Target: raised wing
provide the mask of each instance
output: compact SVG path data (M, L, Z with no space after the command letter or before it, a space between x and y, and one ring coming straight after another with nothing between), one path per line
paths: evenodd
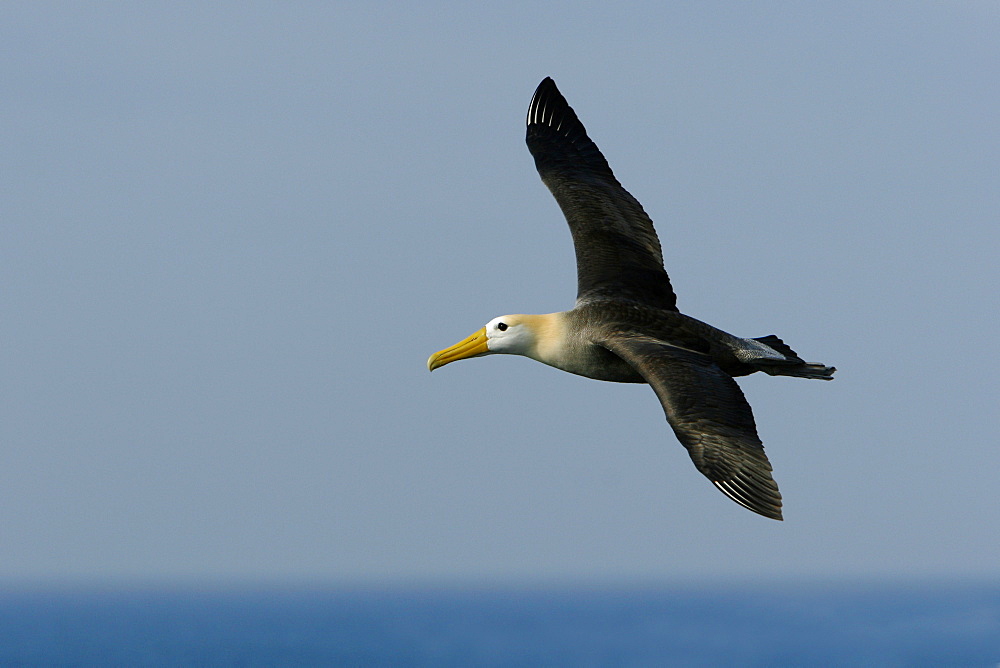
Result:
M606 160L550 77L539 85L530 104L527 117L527 144L542 180L554 195L568 222L573 237L577 262L579 303L596 299L630 299L663 309L676 310L676 299L663 265L661 248L651 221L637 200L628 193L615 178Z
M757 433L752 411L737 383L707 356L670 345L650 337L625 334L612 334L599 343L632 365L652 387L660 400L669 423L680 441L688 451L696 467L725 494L740 505L769 518L781 520L781 495L771 475L772 470Z

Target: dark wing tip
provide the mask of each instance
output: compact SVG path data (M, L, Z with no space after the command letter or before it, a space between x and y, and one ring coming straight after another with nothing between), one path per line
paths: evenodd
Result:
M540 172L549 167L572 170L580 168L612 175L610 166L596 145L589 137L584 126L550 77L546 77L538 86L529 105L526 122L527 128L527 143Z
M552 78L546 77L538 85L530 103L526 123L529 127L536 124L547 125L552 125L551 121L556 107L560 106L568 108L568 104L561 94Z
M547 77L538 85L529 105L526 124L530 131L535 126L555 130L557 134L574 139L582 135L586 139L586 132L579 119L551 78Z
M783 520L781 509L781 497L777 487L771 478L764 480L756 479L742 471L733 478L726 480L712 480L713 484L728 497L740 505L765 517L779 521Z

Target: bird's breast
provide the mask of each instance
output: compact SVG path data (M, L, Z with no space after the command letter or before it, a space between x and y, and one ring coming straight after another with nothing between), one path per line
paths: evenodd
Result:
M546 363L567 372L602 381L630 383L645 383L645 379L629 364L606 348L588 341L578 341L571 345L567 345L549 360L540 360Z

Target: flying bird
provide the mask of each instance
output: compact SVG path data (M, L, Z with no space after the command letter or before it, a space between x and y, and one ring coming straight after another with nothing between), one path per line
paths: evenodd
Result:
M765 517L782 520L781 497L757 431L752 410L734 378L760 371L772 375L831 380L835 367L804 361L777 336L739 338L679 312L653 224L638 201L619 184L607 161L551 78L542 80L528 107L526 141L539 173L567 219L575 246L578 281L577 299L572 310L540 315L515 314L496 317L469 337L429 357L427 364L430 371L457 360L492 354L518 354L568 372L603 381L650 384L661 403L668 422L700 472L733 501Z

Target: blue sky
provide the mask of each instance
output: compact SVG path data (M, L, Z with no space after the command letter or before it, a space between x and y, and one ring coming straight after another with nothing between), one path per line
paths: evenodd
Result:
M833 3L424 4L376 8L358 3L70 4L5 5L0 30L4 87L0 187L0 494L2 579L318 579L336 582L570 580L589 581L1000 576L997 313L1000 146L1000 6L994 3ZM681 310L740 336L779 335L806 358L838 366L834 383L754 376L742 380L785 499L785 523L766 521L731 503L694 470L647 387L597 383L516 358L472 359L428 375L424 360L501 313L562 311L572 305L576 280L568 228L524 147L523 114L542 77L553 76L624 184L654 219Z

